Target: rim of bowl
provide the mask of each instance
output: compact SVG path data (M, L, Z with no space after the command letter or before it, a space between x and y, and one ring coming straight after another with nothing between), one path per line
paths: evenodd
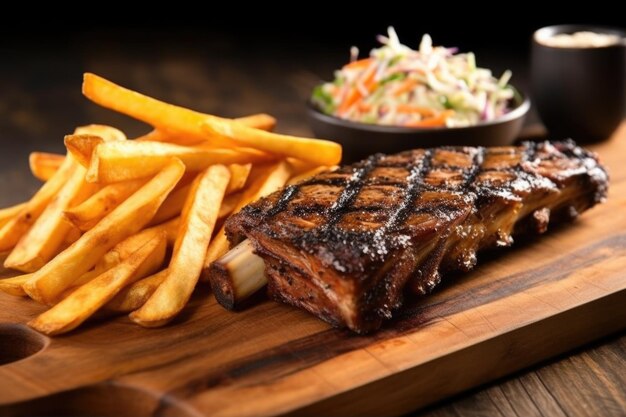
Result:
M460 131L472 128L477 128L502 124L507 123L525 116L529 111L531 104L529 96L518 89L517 90L522 99L517 102L517 106L507 113L491 121L482 121L474 125L453 127L413 127L372 124L353 121L326 114L319 110L311 100L307 100L307 106L309 110L315 114L315 116L328 123L356 129L390 133L418 133L438 131Z
M613 27L597 25L583 24L560 24L558 25L553 25L540 28L534 32L532 38L534 42L544 47L562 50L586 50L601 49L615 47L624 47L626 40L626 31ZM579 32L577 31L589 31L604 34L616 35L622 38L622 42L615 43L601 46L587 47L565 47L548 45L542 42L547 38L558 34L569 33Z

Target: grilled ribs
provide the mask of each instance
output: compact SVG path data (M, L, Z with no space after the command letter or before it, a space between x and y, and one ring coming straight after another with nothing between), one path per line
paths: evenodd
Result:
M246 207L227 221L226 232L232 245L248 237L265 262L269 294L273 298L305 309L335 326L346 326L359 334L375 330L400 307L407 293L427 294L440 282L440 274L452 270L468 271L476 265L476 251L486 248L512 245L514 234L531 231L543 233L551 219L571 219L606 198L609 176L593 154L567 141L563 142L524 143L516 147L483 148L469 147L445 147L413 150L389 156L378 154L358 163L318 175L298 184L286 187Z

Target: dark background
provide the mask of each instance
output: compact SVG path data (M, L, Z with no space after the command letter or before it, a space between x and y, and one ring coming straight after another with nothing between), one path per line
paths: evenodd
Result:
M427 32L444 44L459 46L463 49L490 46L519 50L525 49L532 31L541 26L570 23L616 26L624 26L626 21L617 8L617 2L563 2L558 6L550 2L445 2L436 0L429 2L375 2L350 4L343 2L293 2L281 7L266 3L253 3L246 5L236 1L217 5L207 2L203 10L178 2L165 9L157 5L142 8L138 11L117 8L110 3L92 4L86 3L84 8L73 8L63 11L55 4L48 13L40 6L30 7L22 13L7 13L0 17L0 32L3 44L16 44L33 42L40 46L57 47L66 42L74 43L99 38L119 37L131 42L145 43L158 42L173 35L192 39L228 35L259 43L270 41L296 44L304 40L339 48L357 44L368 48L375 45L374 35L384 32L389 25L393 25L407 42Z

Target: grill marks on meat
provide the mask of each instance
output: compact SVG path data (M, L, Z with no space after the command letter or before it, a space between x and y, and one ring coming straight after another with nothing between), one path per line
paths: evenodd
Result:
M404 293L427 294L440 282L440 274L452 270L468 271L476 265L476 252L484 248L512 245L514 233L544 232L551 218L570 219L605 198L608 182L606 173L595 156L569 141L558 143L525 143L517 147L487 148L441 148L409 151L390 156L378 154L356 164L325 173L277 192L248 206L228 220L226 230L233 245L246 237L252 240L259 255L264 258L269 282L268 291L273 298L305 309L336 326L344 326L361 333L377 329L402 304Z

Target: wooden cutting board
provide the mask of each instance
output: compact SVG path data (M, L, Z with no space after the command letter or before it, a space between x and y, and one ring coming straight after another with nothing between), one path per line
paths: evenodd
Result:
M517 243L513 249L482 257L473 273L447 278L447 283L432 295L416 301L377 334L361 337L332 328L302 311L262 299L253 307L238 313L227 312L218 306L206 287L202 287L179 321L165 328L146 330L130 323L126 317L91 324L69 335L52 339L38 335L21 325L44 309L32 301L0 294L0 415L64 415L263 416L288 414L307 415L398 415L491 380L626 327L626 123L611 140L594 147L611 171L611 186L607 203L584 214L575 224L558 227L539 239Z

